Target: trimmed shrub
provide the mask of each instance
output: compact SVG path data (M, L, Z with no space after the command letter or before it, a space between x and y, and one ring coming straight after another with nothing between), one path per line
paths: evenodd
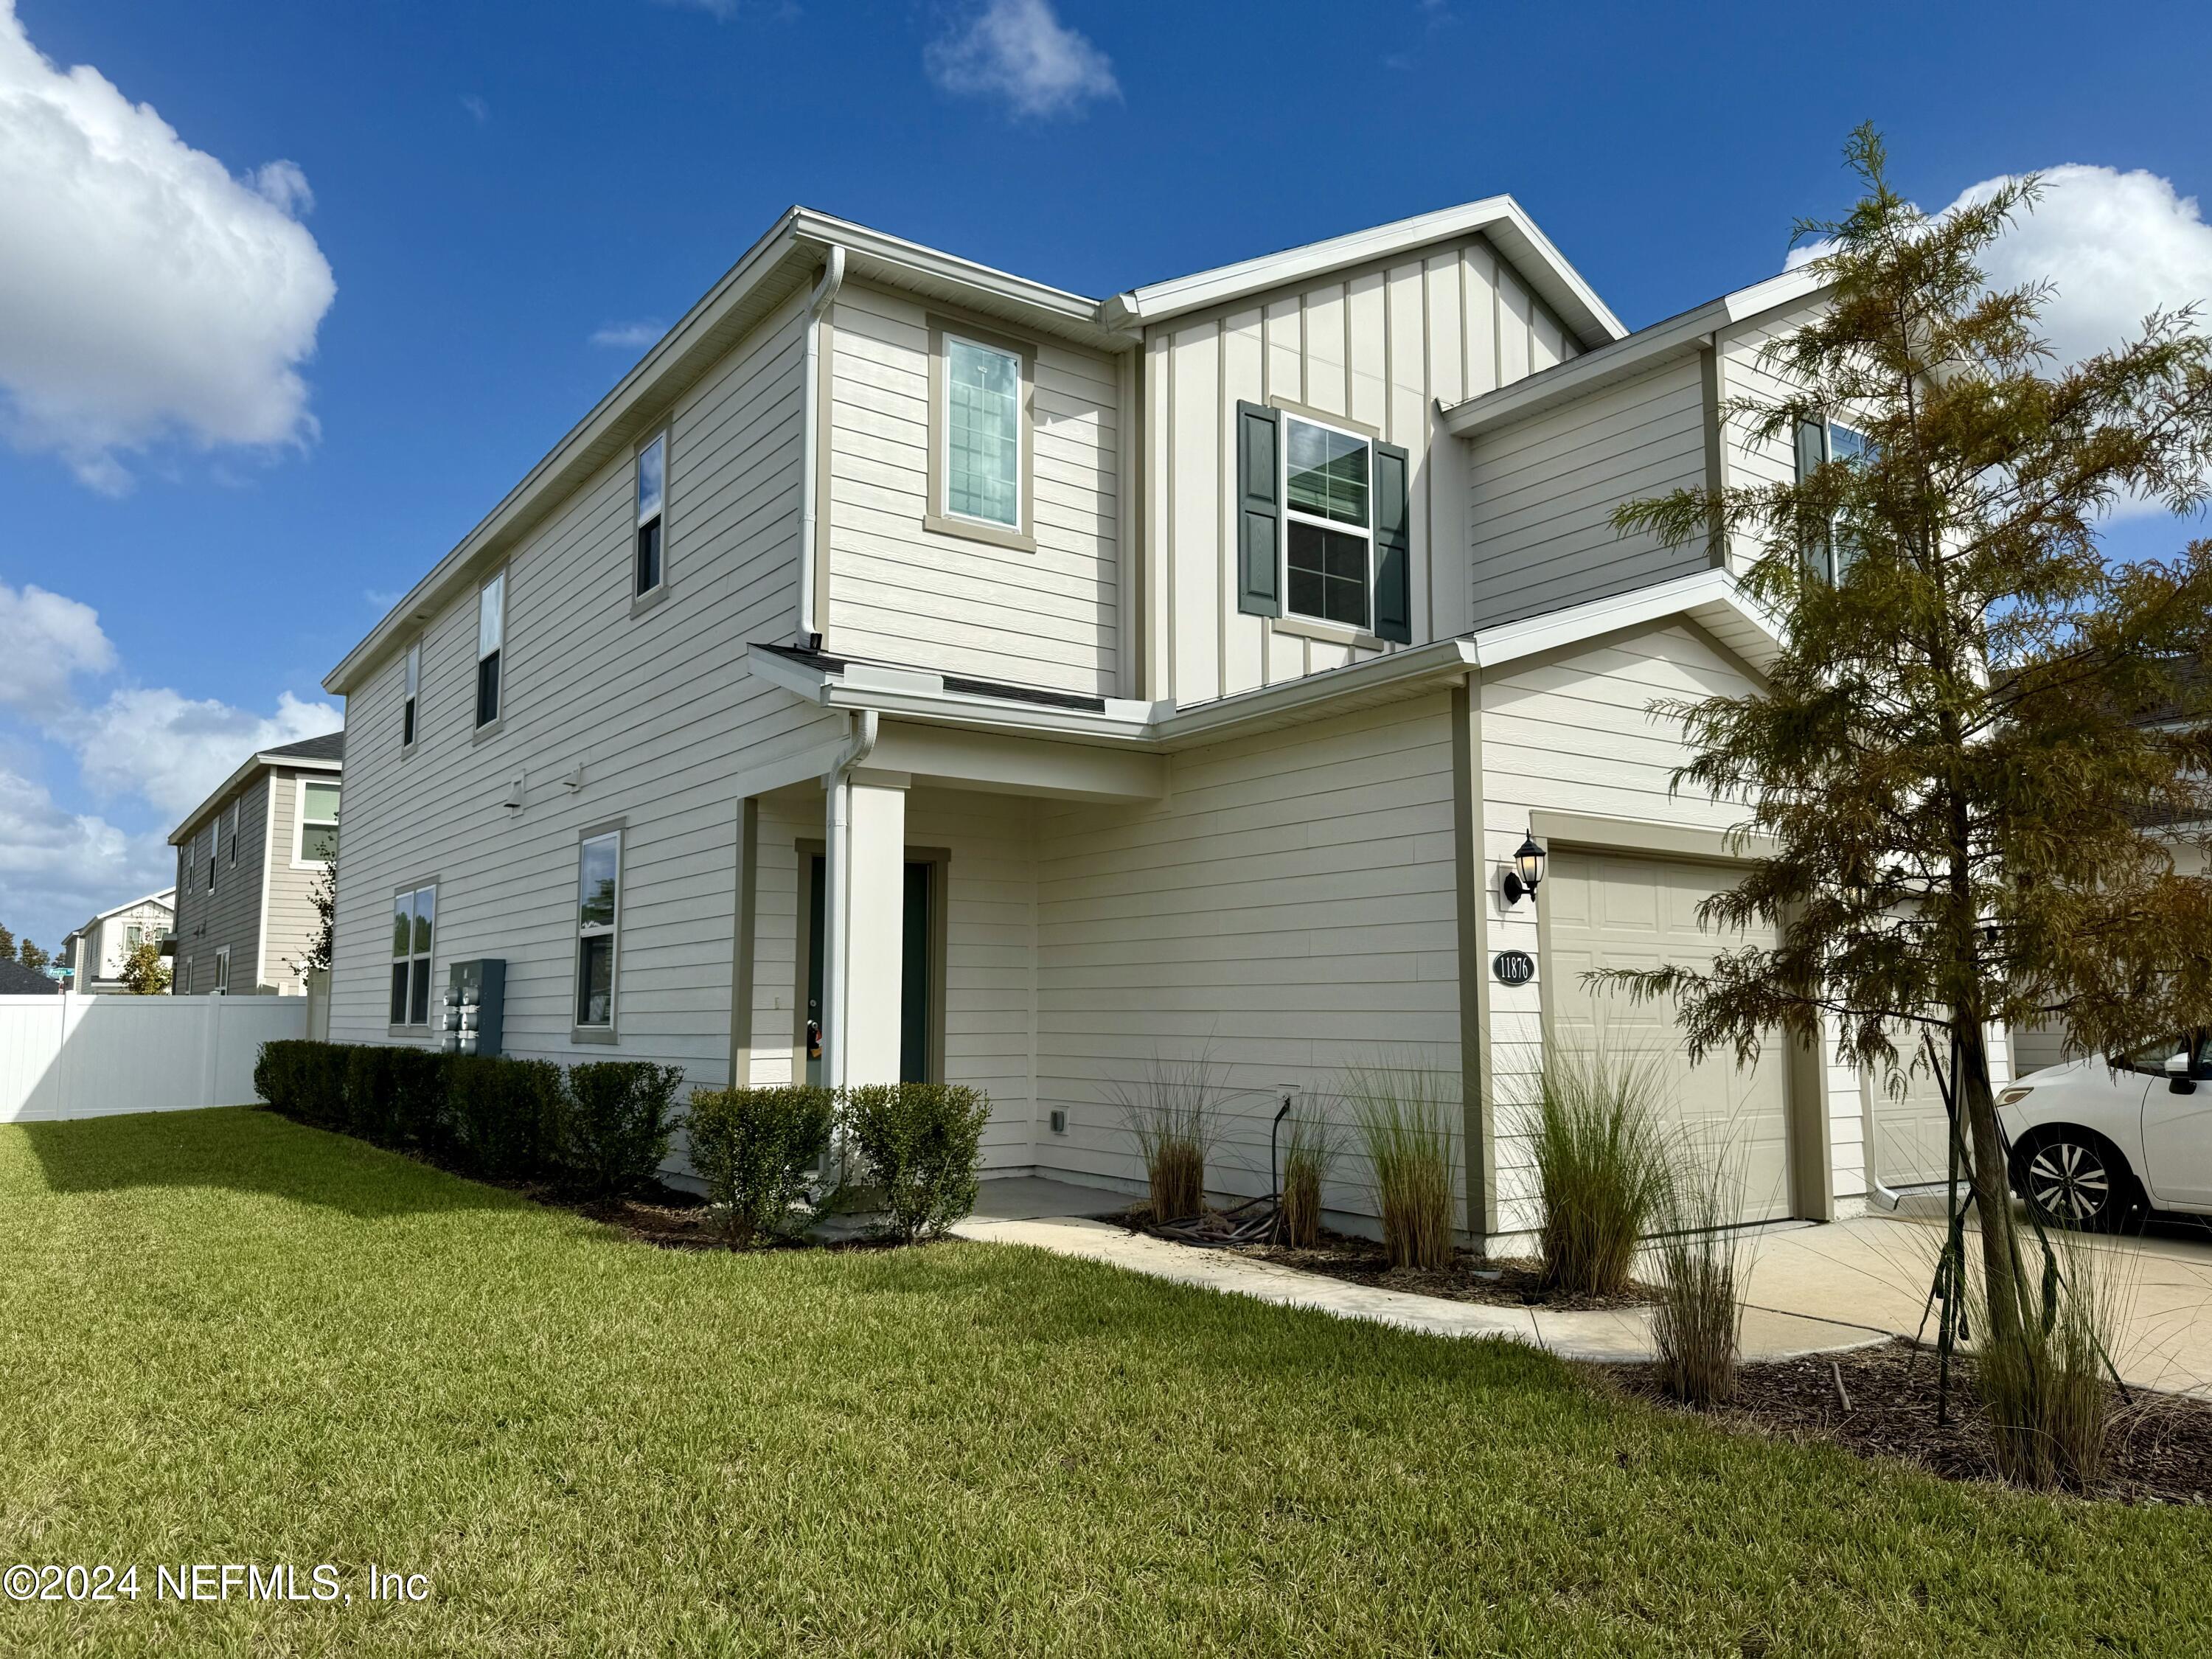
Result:
M1636 1252L1667 1196L1670 1158L1655 1114L1656 1084L1650 1066L1549 1048L1546 1055L1528 1126L1542 1212L1539 1232L1541 1277L1546 1285L1577 1295L1612 1296L1626 1290Z
M902 1083L856 1087L845 1091L845 1124L874 1184L881 1189L890 1232L903 1243L940 1233L973 1210L977 1191L981 1137L990 1114L988 1097L969 1086L939 1084Z
M257 1093L275 1109L305 1122L325 1128L343 1130L345 1124L346 1046L303 1040L289 1040L264 1043L256 1064L254 1079Z
M583 1193L603 1197L627 1195L653 1184L668 1148L674 1121L671 1109L684 1073L680 1067L640 1062L609 1061L577 1064L568 1070L561 1115L558 1155L564 1180Z
M543 1176L554 1166L562 1096L562 1069L552 1062L458 1054L447 1057L447 1102L455 1158L468 1172L493 1179L528 1180Z
M378 1146L394 1147L399 1140L393 1107L391 1057L398 1050L380 1045L350 1045L344 1049L344 1130Z
M782 1233L808 1173L817 1168L829 1148L835 1096L823 1087L793 1085L700 1091L693 1095L686 1123L692 1170L706 1186L709 1199L726 1216L729 1242L742 1249Z
M396 1047L387 1049L387 1086L390 1091L389 1118L395 1146L416 1150L436 1160L451 1158L453 1141L447 1104L449 1056L434 1050Z
M1374 1174L1386 1254L1391 1266L1436 1270L1449 1266L1453 1244L1453 1170L1456 1102L1448 1097L1443 1074L1422 1068L1395 1068L1379 1066L1352 1068L1346 1073L1342 1091L1350 1103L1358 1138Z

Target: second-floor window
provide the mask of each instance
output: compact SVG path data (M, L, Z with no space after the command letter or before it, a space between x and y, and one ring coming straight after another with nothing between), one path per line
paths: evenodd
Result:
M216 891L217 867L217 837L219 831L219 820L210 824L205 882L205 890L211 894Z
M1012 530L1021 524L1021 361L1016 354L957 337L947 338L946 513Z
M234 867L238 860L238 839L240 805L234 801L227 814L228 822L225 831L228 845L228 862Z
M477 658L476 725L480 728L498 720L501 712L501 667L503 651L504 570L488 580L479 590L479 625Z
M417 641L410 645L405 653L404 671L403 728L403 746L411 745L416 740L421 672L421 641Z
M664 579L664 537L667 446L665 433L656 436L639 452L636 461L634 595L641 598L659 590Z
M295 860L299 864L326 866L335 860L337 852L340 786L335 782L302 779L300 784Z
M1364 437L1287 415L1284 418L1286 600L1290 612L1362 630L1368 629L1373 537L1370 441Z
M1802 485L1822 464L1832 462L1856 465L1872 459L1875 452L1872 443L1855 428L1833 422L1801 421L1796 433L1796 481ZM1815 574L1832 583L1843 579L1857 551L1839 516L1826 536L1815 538L1806 549L1806 560Z

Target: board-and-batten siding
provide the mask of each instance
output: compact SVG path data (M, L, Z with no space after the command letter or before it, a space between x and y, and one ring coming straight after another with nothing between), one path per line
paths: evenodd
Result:
M176 988L178 994L204 994L215 988L216 950L227 946L230 953L230 993L250 995L263 983L276 988L265 971L256 976L262 899L262 861L267 848L265 819L271 774L262 768L218 805L208 820L195 827L190 882L180 884L177 918ZM209 823L219 825L216 891L206 891ZM237 844L235 862L232 857L231 823L233 805L236 807Z
M1118 695L1117 369L1113 360L1046 338L1036 338L1033 408L1033 551L927 530L930 311L918 300L850 283L832 308L828 517L831 530L828 648L840 653L1091 695Z
M1474 627L1508 621L1627 591L1709 567L1710 554L1702 539L1669 550L1647 532L1623 538L1613 526L1612 513L1626 502L1704 484L1705 471L1704 396L1698 360L1686 357L1468 441L1469 617Z
M1370 653L1346 643L1301 637L1237 611L1235 498L1225 486L1236 464L1235 405L1279 398L1376 429L1413 458L1411 501L1413 632L1416 643L1465 629L1465 486L1462 445L1440 433L1435 410L1553 365L1578 350L1565 330L1481 238L1430 248L1295 290L1156 325L1146 339L1147 531L1153 568L1165 572L1147 605L1148 696L1189 705L1342 665Z
M1038 1109L1065 1108L1066 1133L1036 1133L1036 1166L1094 1181L1140 1183L1144 1170L1119 1102L1141 1090L1154 1056L1174 1064L1209 1054L1226 1085L1237 1090L1206 1176L1210 1189L1246 1195L1267 1190L1269 1127L1281 1083L1300 1085L1342 1122L1338 1089L1346 1066L1376 1063L1431 1067L1455 1079L1460 1056L1449 699L1434 695L1176 755L1169 800L1149 807L1042 807L1038 854ZM1325 1194L1330 1208L1371 1216L1376 1209L1368 1172L1348 1144Z
M695 1084L726 1080L735 884L733 772L834 736L834 720L751 678L742 660L748 639L786 636L795 611L800 496L802 329L796 300L744 339L672 410L667 496L667 599L633 617L631 605L632 465L618 457L553 511L508 559L502 718L494 736L473 741L477 608L473 583L426 626L416 747L401 749L402 657L398 650L348 699L346 791L331 1035L337 1041L386 1041L390 898L397 890L434 879L440 890L434 984L455 959L493 956L507 960L506 1051L563 1060L635 1057L681 1064ZM617 1046L570 1042L578 834L619 820L625 827ZM501 805L515 778L526 793L519 812ZM580 766L583 785L573 793L561 780Z
M1742 666L1692 627L1672 623L1570 655L1500 672L1482 683L1483 868L1493 872L1507 863L1529 828L1531 811L1546 809L1723 830L1741 822L1742 809L1690 791L1671 793L1668 775L1686 754L1679 726L1649 712L1655 699L1742 694L1753 683ZM1536 900L1504 909L1494 881L1487 884L1487 945L1492 952L1520 948L1538 959L1539 973L1525 986L1490 985L1492 1085L1502 1228L1508 1232L1528 1229L1535 1221L1525 1116L1542 1057L1542 969ZM1834 1060L1831 1046L1826 1091L1835 1192L1857 1198L1864 1193L1862 1109L1856 1073Z
M947 852L943 1030L945 1081L983 1090L994 1108L983 1139L983 1168L1006 1173L1030 1168L1036 1095L1033 1051L1036 886L1036 803L1017 797L918 787L907 800L906 838L908 847ZM822 843L826 830L820 791L795 790L765 798L759 811L750 1081L763 1085L791 1081L797 1064L805 988L799 977L800 845Z

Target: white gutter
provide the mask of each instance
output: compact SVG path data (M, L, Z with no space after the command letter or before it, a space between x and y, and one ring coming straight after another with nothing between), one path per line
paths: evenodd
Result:
M818 505L817 498L820 347L823 318L844 282L847 258L843 245L830 244L822 273L809 298L806 314L802 416L802 506L797 639L805 645L824 632L820 606L815 589Z
M824 934L823 1080L831 1088L842 1086L846 1081L848 1048L845 1038L848 991L846 957L849 913L850 820L850 774L872 754L881 732L878 712L869 709L848 714L848 738L845 749L823 780L826 800L826 872L828 885Z

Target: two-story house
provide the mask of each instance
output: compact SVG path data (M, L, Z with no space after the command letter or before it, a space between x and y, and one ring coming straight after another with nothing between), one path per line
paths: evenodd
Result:
M307 981L302 964L320 928L314 896L337 857L339 802L345 740L342 732L256 751L180 823L167 839L178 851L173 988L175 994L304 994Z
M1759 373L1759 344L1820 298L1812 277L1789 274L1630 334L1511 198L1501 197L1094 300L799 208L790 211L409 593L324 683L345 700L349 793L331 1030L338 1040L428 1043L451 963L504 962L506 1051L565 1060L611 1053L682 1064L694 1082L949 1079L990 1091L989 1164L1125 1188L1142 1173L1116 1103L1152 1057L1208 1050L1244 1095L1212 1184L1263 1190L1275 1090L1293 1083L1325 1104L1348 1061L1435 1067L1464 1095L1466 1225L1484 1237L1528 1225L1521 1109L1546 1042L1648 1047L1668 1070L1673 1109L1741 1147L1744 1217L1830 1216L1865 1194L1864 1124L1880 1105L1850 1070L1778 1042L1753 1066L1687 1065L1665 1012L1595 995L1586 969L1711 956L1694 906L1731 878L1733 808L1669 793L1684 740L1652 701L1755 685L1777 636L1735 589L1735 551L1616 537L1607 514L1623 499L1796 465L1723 425L1723 399ZM1328 1202L1354 1218L1374 1209L1358 1159L1346 1156ZM1524 846L1549 858L1534 895L1513 869Z
M68 973L70 988L82 994L121 991L120 975L131 953L145 942L157 945L173 938L176 892L169 888L99 914L64 938L59 956Z

